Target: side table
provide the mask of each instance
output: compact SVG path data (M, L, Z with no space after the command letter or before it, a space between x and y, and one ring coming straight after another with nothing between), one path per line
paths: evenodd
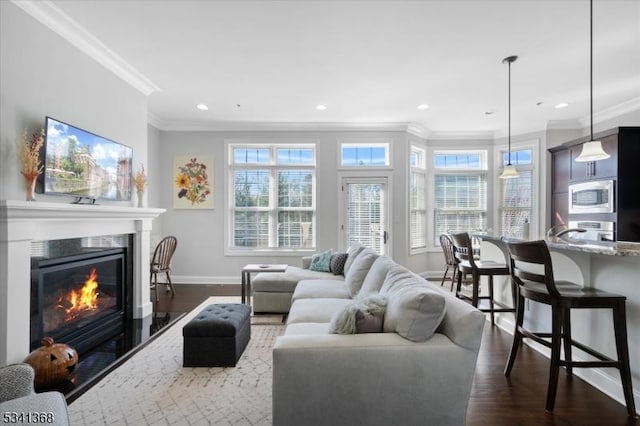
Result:
M270 272L285 272L288 266L285 264L247 264L242 268L241 283L241 303L251 305L251 273Z

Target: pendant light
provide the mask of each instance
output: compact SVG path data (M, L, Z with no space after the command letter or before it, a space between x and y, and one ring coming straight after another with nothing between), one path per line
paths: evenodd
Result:
M517 59L517 56L510 56L503 59L501 63L507 63L509 71L508 74L508 164L504 168L500 178L503 179L517 178L519 175L515 166L511 164L511 63Z
M581 153L576 159L577 162L585 162L603 160L611 157L603 149L601 141L595 141L593 134L593 0L590 0L590 141L583 144Z

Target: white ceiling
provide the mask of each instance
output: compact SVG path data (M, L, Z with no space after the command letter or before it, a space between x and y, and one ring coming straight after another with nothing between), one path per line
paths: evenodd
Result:
M143 0L115 1L56 0L48 5L89 32L117 58L138 72L156 90L149 94L149 114L163 128L231 127L331 123L371 124L411 123L435 133L505 134L507 126L508 68L501 60L508 55L520 56L512 66L512 134L544 129L550 121L579 120L583 126L589 124L589 0L526 0L320 1L214 1ZM594 0L594 112L601 115L640 108L640 0ZM207 103L209 111L198 111L195 104ZM568 108L554 109L558 102L569 102ZM431 106L423 112L415 107L423 102ZM317 103L327 105L326 111L316 111Z

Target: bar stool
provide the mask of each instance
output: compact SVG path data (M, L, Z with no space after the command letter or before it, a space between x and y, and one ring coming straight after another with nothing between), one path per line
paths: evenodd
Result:
M493 277L497 275L507 276L510 275L508 266L504 263L489 261L476 260L474 256L474 252L471 239L467 232L464 232L451 235L455 250L454 250L458 263L457 285L456 292L456 297L470 301L472 305L481 311L490 313L492 326L495 324L494 314L497 312L515 312L515 290L511 279L512 287L513 307L509 307L501 302L494 300L494 282ZM472 279L472 296L470 297L461 291L463 275L471 273ZM488 276L488 296L480 296L480 276ZM489 308L480 307L478 303L482 300L489 300Z
M628 350L625 305L626 297L592 288L584 287L571 282L554 280L551 258L546 242L541 240L532 242L506 243L509 252L512 277L518 288L515 333L509 358L504 374L508 377L512 370L519 346L524 338L529 338L551 349L551 360L546 405L546 411L552 412L554 408L560 366L565 366L568 375L572 376L572 368L613 367L620 369L622 386L629 416L636 417ZM612 359L603 354L572 339L570 315L572 308L582 309L587 308L613 309L613 322L617 354L617 360ZM552 314L551 333L531 331L523 326L525 307L525 298L551 306ZM571 355L572 345L595 357L598 361L573 361ZM560 359L561 346L564 346L565 360ZM540 273L531 272L537 266ZM544 266L544 272L540 271L540 265Z

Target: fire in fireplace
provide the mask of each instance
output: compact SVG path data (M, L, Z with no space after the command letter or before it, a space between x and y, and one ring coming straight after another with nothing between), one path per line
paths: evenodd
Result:
M92 248L84 252L33 261L32 268L31 345L33 349L39 346L42 337L51 336L56 341L71 345L81 353L121 330L124 320L126 295L125 288L127 277L127 248L116 248L98 249Z
M73 284L65 289L61 289L58 293L57 299L52 305L48 305L45 301L44 326L44 330L54 330L67 324L76 321L83 321L117 306L117 298L109 292L103 291L100 287L98 274L96 268L92 267L84 282L80 288L73 288Z

